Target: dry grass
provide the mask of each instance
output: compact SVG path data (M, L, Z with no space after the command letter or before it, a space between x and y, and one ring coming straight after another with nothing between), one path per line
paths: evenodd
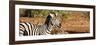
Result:
M63 19L62 22L62 27L65 31L72 32L89 32L89 26L90 28L89 24L89 20L88 17L87 17L84 15L80 13L76 13L78 12L74 13L73 12L72 16L71 16L67 19Z
M20 17L20 20L19 18L20 23L25 22L29 22L35 24L39 24L37 25L42 24L43 24L45 20L44 18L38 17L32 18L24 17Z

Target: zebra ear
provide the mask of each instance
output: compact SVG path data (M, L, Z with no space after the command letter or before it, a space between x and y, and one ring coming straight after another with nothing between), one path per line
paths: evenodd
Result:
M59 15L57 14L59 13L55 13L55 16Z
M56 16L55 15L51 13L50 14L50 15L52 18Z

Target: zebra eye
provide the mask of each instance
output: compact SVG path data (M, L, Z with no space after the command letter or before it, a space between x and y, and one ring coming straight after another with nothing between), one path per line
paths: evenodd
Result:
M61 27L61 22L60 25Z

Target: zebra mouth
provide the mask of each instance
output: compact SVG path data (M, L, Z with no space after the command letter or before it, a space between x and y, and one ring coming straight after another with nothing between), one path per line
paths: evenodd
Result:
M59 28L61 28L61 26L56 26Z

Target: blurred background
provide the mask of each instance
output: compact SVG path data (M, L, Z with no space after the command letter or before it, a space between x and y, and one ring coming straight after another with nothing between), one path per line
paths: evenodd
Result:
M59 30L54 29L54 30L50 32L53 34L62 33L62 32L63 31L64 34L64 32L68 32L69 34L76 33L89 33L90 28L89 30L90 25L89 21L90 23L90 14L89 13L91 12L85 11L77 11L63 10L51 10L37 9L19 9L20 16L20 20L19 18L20 23L23 22L29 22L34 24L41 25L45 22L46 17L48 16L50 12L54 12L58 15L57 16L61 21L61 26L63 30L62 29L62 31L57 31Z

